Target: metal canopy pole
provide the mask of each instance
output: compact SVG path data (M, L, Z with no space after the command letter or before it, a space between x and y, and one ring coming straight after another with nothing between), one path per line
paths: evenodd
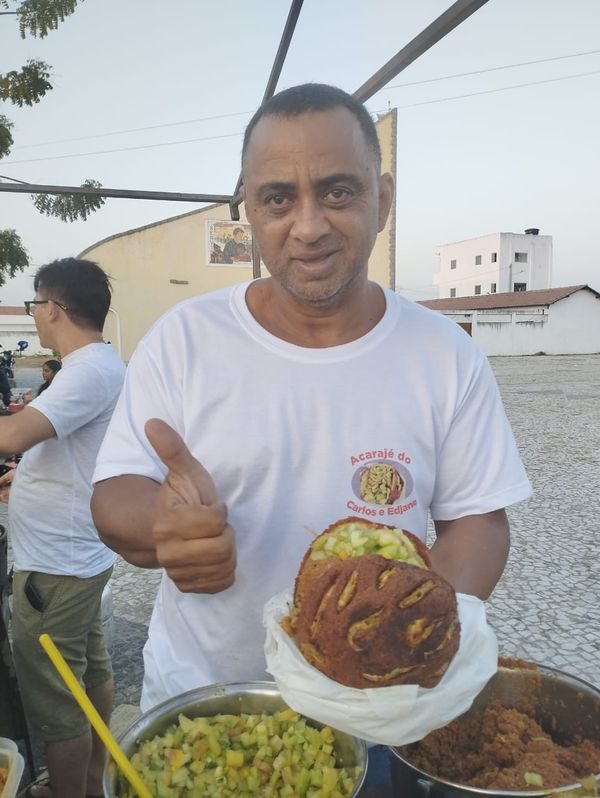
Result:
M444 12L403 48L360 87L354 92L354 96L364 102L372 96L409 65L471 15L485 4L489 0L458 0Z
M281 39L263 97L262 103L266 102L274 94L283 66L302 6L304 0L292 0L292 2Z
M274 94L291 41L304 0L293 0L290 9L279 45L267 83L261 104L265 103ZM240 192L242 177L240 172L233 194L233 199L230 204L231 218L239 221L239 205L241 201ZM260 255L253 239L252 255L253 273L254 278L260 277Z
M415 60L485 4L489 0L458 0L452 5L402 49L354 92L354 96L364 102L372 96ZM0 192L54 194L76 194L118 198L141 199L187 202L229 204L231 220L239 220L240 188L242 179L240 174L233 196L153 191L30 184L21 182L7 185L0 181ZM262 102L266 102L274 93L289 47L302 5L304 0L292 0L287 20L266 87ZM253 241L253 277L260 277L260 258L257 247Z
M131 199L143 199L172 201L229 204L233 198L229 195L216 195L189 193L152 191L121 189L99 188L80 186L66 186L29 184L21 181L17 184L5 184L0 181L0 192L19 193L68 195L72 194Z

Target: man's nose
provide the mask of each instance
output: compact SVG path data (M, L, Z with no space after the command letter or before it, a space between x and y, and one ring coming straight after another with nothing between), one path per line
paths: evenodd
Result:
M321 205L317 198L311 198L298 201L294 210L293 224L291 230L291 235L297 239L306 243L313 243L329 232L331 228L324 209Z

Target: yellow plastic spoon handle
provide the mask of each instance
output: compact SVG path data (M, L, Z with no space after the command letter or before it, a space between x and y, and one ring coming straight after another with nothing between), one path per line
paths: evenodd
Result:
M48 634L42 634L39 638L40 643L75 698L101 740L120 769L140 798L153 798L151 793L131 764L85 692L81 687L70 668Z

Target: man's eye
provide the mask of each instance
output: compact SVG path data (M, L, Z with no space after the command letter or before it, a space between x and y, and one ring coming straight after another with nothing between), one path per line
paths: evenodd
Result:
M350 196L348 189L342 188L333 188L326 192L326 200L334 204L340 204L348 200Z
M266 200L266 204L271 207L280 208L286 207L289 202L289 198L285 195L279 194L269 196Z

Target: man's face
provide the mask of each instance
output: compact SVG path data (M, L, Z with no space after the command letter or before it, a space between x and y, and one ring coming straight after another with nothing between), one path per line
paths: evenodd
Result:
M314 306L326 304L343 296L344 292L366 278L368 260L378 232L385 225L392 198L393 186L390 175L380 178L375 157L356 118L344 107L321 112L309 112L293 117L266 116L260 120L252 133L245 156L243 174L246 210L264 262L272 276L294 297Z

